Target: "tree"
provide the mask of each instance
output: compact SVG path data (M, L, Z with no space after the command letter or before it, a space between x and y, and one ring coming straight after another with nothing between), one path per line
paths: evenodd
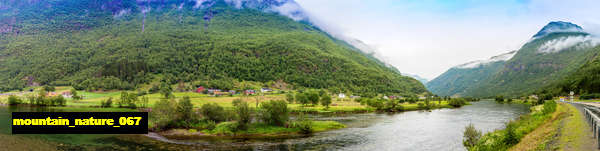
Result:
M209 120L213 121L217 123L225 120L225 113L224 108L215 103L206 103L208 104L203 104L200 110L201 110L201 115L202 113L203 117Z
M328 109L330 104L332 103L332 99L330 95L329 97L329 95L325 93L322 97L321 95L321 105L322 105L326 107L326 109Z
M49 92L55 91L55 87L47 85L46 84L43 88L44 91Z
M310 102L308 98L306 93L297 93L295 97L296 101L304 106L305 105L309 103Z
M270 100L272 101L262 102L260 108L260 116L263 122L264 122L271 125L282 126L289 120L289 112L287 106L287 102L286 102L282 100Z
M15 95L11 95L8 97L8 101L9 105L17 105L22 103L22 100L16 96Z
M504 97L501 95L499 95L495 97L495 101L499 103L505 102L504 101Z
M161 99L160 101L156 102L150 115L153 120L152 121L154 124L156 129L160 129L166 126L172 122L174 118L174 115L176 115L176 110L177 108L175 103L172 102L175 102L167 99Z
M474 147L481 137L482 136L482 132L477 130L473 124L469 124L465 129L463 137L463 145L468 149Z
M190 122L194 120L193 104L192 104L189 96L186 96L179 100L177 106L178 119L183 121Z
M235 108L234 107L237 116L236 116L238 123L238 129L243 130L247 130L248 126L251 121L251 117L252 111L247 102L245 102L240 99L236 99L233 103Z
M141 99L141 102L142 106L140 107L144 108L148 107L149 98L147 96L143 96Z
M77 90L73 89L70 90L72 97L72 99L75 100L81 100L82 98L82 97L78 95Z
M314 105L318 105L319 101L319 94L316 92L309 92L307 96L309 101Z
M294 98L295 99L293 94L291 93L287 93L286 96L286 100L291 104L295 103L294 102Z
M172 89L170 85L165 82L162 82L160 88L160 90L159 90L162 96L163 94L164 98L168 98L167 99L172 97Z

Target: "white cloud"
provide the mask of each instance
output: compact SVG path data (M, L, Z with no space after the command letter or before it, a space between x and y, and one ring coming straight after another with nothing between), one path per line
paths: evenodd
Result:
M517 52L518 51L512 51L496 56L489 58L491 59L484 60L480 60L469 62L455 67L458 68L464 68L462 69L471 68L476 68L478 67L488 65L486 64L502 61L506 61L511 59Z
M581 49L590 48L596 46L600 43L600 39L590 36L571 36L567 37L563 37L555 39L548 41L541 45L539 49L538 48L538 53L556 53L570 48L574 48L578 50Z
M600 13L597 13L597 6L600 6L600 1L594 0L574 0L570 1L552 0L506 1L469 1L465 0L453 1L435 1L431 0L415 1L380 0L375 1L353 0L296 0L311 16L315 16L330 27L336 27L337 32L343 36L353 37L375 47L377 51L402 72L414 73L427 78L432 79L438 75L455 66L470 61L485 58L511 50L517 50L545 25L551 21L565 21L572 22L581 26L588 32L600 31Z

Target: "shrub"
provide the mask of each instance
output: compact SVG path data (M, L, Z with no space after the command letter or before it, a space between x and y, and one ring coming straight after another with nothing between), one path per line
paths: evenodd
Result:
M17 105L22 103L22 100L16 96L14 95L10 95L8 98L8 104L11 105Z
M212 130L214 134L232 135L235 134L236 130L237 131L239 130L237 128L239 127L237 122L223 122L218 124L217 124L213 130Z
M269 101L261 103L260 110L259 110L261 120L266 123L271 125L282 126L286 123L289 118L289 113L286 102L281 100L277 100L273 101Z
M579 98L579 99L584 100L588 100L600 98L600 93L594 93L590 94L582 94Z
M557 105L555 101L545 101L544 105L543 106L542 113L545 114L554 113L552 112L556 111L556 109Z
M152 110L152 112L150 112L150 116L154 125L156 129L161 129L168 126L173 122L174 116L175 114L176 116L176 110L177 108L175 103L172 102L175 102L167 99L162 99L156 103L155 104Z
M78 95L77 90L75 89L71 89L70 92L72 96L72 99L78 101L76 100L80 100L84 98L83 97Z
M460 107L464 105L466 105L466 103L464 99L458 98L453 98L449 100L449 105L453 106L454 107Z
M49 105L56 106L65 106L66 104L66 99L63 99L65 98L61 95L58 96L50 98L50 100L51 104Z
M299 113L301 114L299 115L297 121L293 122L291 125L292 128L298 128L302 134L309 134L313 132L312 124L312 120L305 118L304 114L303 113Z
M224 108L215 103L208 103L201 106L201 113L203 117L209 120L211 120L218 123L225 120L225 113Z
M291 93L287 93L286 96L286 100L291 104L293 104L295 100L293 99L295 99L293 94Z
M112 97L110 97L105 101L101 101L101 107L103 108L107 108L112 107L112 102L113 104L112 99Z
M251 119L251 109L248 104L247 102L242 101L238 99L236 99L235 101L234 99L234 104L236 115L237 115L236 118L238 122L238 129L243 130L247 130L249 123L250 125Z
M301 104L304 105L308 104L311 101L308 98L307 94L305 93L297 93L295 97L296 102Z
M509 122L506 127L503 141L505 144L510 146L518 143L519 142L519 138L517 136L515 130L516 132L516 127L515 123L511 122Z
M504 102L504 97L501 95L497 96L496 95L495 100L496 102L500 103Z
M463 137L463 145L468 149L474 147L481 137L482 136L482 132L477 130L474 126L473 124L469 124L465 129Z

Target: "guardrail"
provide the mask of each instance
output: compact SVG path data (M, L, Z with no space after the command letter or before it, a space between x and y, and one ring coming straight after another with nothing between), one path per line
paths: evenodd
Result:
M590 107L586 105L584 105L584 110L585 116L588 122L592 128L593 133L593 137L598 141L598 149L600 149L600 119L598 116L598 115L600 112L600 110L594 107Z

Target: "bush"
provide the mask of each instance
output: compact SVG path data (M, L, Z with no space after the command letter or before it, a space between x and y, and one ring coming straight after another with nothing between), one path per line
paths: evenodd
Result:
M287 93L286 96L286 100L291 104L293 104L295 100L293 99L295 99L293 94L291 93Z
M519 142L519 138L517 136L515 130L516 132L516 127L515 123L511 122L509 123L508 123L506 128L505 131L503 142L507 145L511 146L518 143Z
M156 103L155 104L150 115L151 118L155 128L159 130L168 126L173 122L174 116L176 113L177 107L175 103L172 102L175 102L167 99L162 99Z
M469 149L475 146L481 137L482 136L482 132L477 130L474 126L473 124L469 124L465 129L463 137L463 145L468 149Z
M224 122L217 124L213 130L212 130L214 134L231 135L236 134L234 133L238 131L237 127L238 128L239 126L237 122Z
M249 125L251 121L251 116L252 112L247 102L242 101L238 99L237 98L234 102L235 111L237 116L236 117L238 124L238 129L243 130L247 130L248 126Z
M261 120L266 123L272 125L279 126L283 126L287 121L289 118L289 113L286 102L281 100L276 100L274 101L269 101L261 103L260 110L259 110Z
M209 103L202 105L201 110L200 108L202 116L207 119L218 123L219 122L225 121L225 113L224 108L215 103Z
M305 93L297 93L295 97L296 102L301 104L304 105L308 104L311 101L308 98L307 94Z
M466 101L464 99L458 98L453 98L449 100L449 105L453 106L454 107L460 107L464 105L466 105Z
M53 106L65 106L66 104L66 99L63 99L65 98L61 95L58 95L58 96L50 98L49 101L50 99L50 105Z
M8 104L11 105L17 105L22 103L22 100L16 96L14 95L10 95L8 98Z
M555 101L546 101L543 106L542 112L543 114L547 114L552 113L556 111L557 105Z
M101 107L103 108L107 108L112 107L112 102L113 104L112 99L112 97L110 97L105 101L101 101Z
M293 122L291 125L292 128L298 128L302 134L309 134L313 132L312 124L312 120L305 118L304 114L302 112L298 117L297 121Z
M504 102L504 97L500 95L498 96L496 96L495 99L496 102L500 103Z
M584 100L588 100L600 98L600 93L594 93L590 94L582 94L579 98L579 99Z

